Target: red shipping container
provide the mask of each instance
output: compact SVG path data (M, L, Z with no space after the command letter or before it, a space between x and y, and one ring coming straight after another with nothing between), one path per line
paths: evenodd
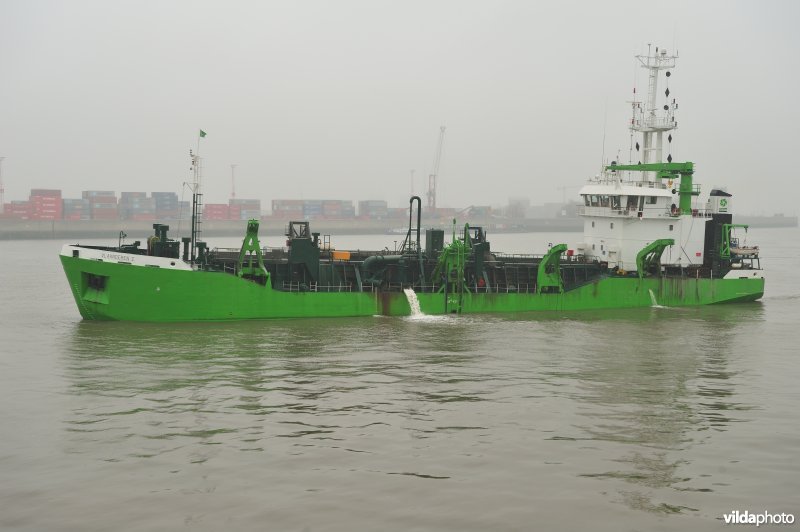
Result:
M60 197L48 196L32 195L29 200L33 202L48 203L53 203L51 204L60 203L62 201Z
M62 196L62 191L59 189L31 189L30 194L31 197L37 196L44 197L52 197L60 199Z
M16 201L9 204L5 204L5 211L10 214L13 218L17 218L28 219L32 211L31 205L27 202Z

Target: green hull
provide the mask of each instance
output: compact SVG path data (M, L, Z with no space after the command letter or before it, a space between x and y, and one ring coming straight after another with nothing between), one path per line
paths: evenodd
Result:
M311 317L338 317L384 315L397 316L410 315L411 309L404 292L283 292L222 272L167 270L75 258L61 255L61 261L80 312L85 319L166 322ZM687 306L757 300L764 294L764 278L708 279L607 277L562 293L544 294L518 293L462 294L461 313L472 313L579 310L644 307L653 306L653 296L657 304L665 306ZM441 314L452 312L458 303L456 294L420 293L416 295L424 314ZM89 286L86 274L102 275L108 278L104 291L97 291Z

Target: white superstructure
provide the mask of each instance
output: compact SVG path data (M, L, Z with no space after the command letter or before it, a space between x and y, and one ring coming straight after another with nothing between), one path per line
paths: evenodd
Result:
M674 180L659 178L656 172L613 170L618 161L613 161L610 166L605 166L601 174L590 180L580 191L584 204L580 214L584 217L584 240L576 246L578 252L592 259L608 262L609 266L631 271L636 269L636 256L645 246L657 239L674 239L675 245L668 247L663 254L661 263L686 266L703 263L705 223L719 207L718 203L705 205L681 209L679 198L679 179ZM678 128L675 115L678 105L669 88L669 81L678 55L670 55L667 50L656 48L654 53L649 49L647 55L635 57L648 72L648 92L645 101L638 101L635 94L632 102L630 164L671 163L672 130ZM659 78L663 78L663 101L659 94ZM694 195L699 194L699 187L693 186ZM664 149L665 139L668 149Z

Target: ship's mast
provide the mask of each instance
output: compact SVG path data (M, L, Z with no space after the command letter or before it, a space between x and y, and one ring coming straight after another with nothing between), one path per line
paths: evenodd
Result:
M198 238L198 195L200 191L200 157L190 149L191 169L193 174L192 183L192 209L191 230L190 259L193 263L195 259L195 248Z
M630 127L633 132L641 133L642 144L636 143L636 150L641 153L639 162L643 164L664 162L663 155L663 147L664 133L677 128L677 123L675 119L675 112L677 105L674 98L670 98L670 91L668 85L668 81L675 66L677 55L670 55L667 50L656 47L654 54L651 50L652 45L648 45L648 54L636 56L642 67L648 70L648 90L645 102L637 101L634 97L633 106L633 116ZM665 71L665 104L657 108L657 96L660 71ZM657 176L652 172L644 172L643 179L647 181L655 181ZM670 144L673 136L669 134L667 139ZM668 152L667 162L671 162L672 158Z
M197 143L197 149L194 153L190 148L191 168L193 173L192 192L192 212L191 235L191 261L194 262L196 255L196 247L200 237L201 232L200 227L202 216L202 160L199 155L200 149L200 140L207 135L204 131L200 130Z

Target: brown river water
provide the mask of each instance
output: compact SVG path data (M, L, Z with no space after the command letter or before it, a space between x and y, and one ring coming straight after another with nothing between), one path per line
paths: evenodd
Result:
M709 307L445 317L282 320L203 324L84 323L77 312L57 257L62 241L2 241L0 254L0 531L274 530L279 531L424 530L723 530L723 515L734 510L800 514L800 360L800 229L752 229L748 238L760 245L767 274L766 294L762 302ZM496 251L541 251L551 242L580 236L543 234L489 235ZM393 247L393 236L336 237L338 247Z

